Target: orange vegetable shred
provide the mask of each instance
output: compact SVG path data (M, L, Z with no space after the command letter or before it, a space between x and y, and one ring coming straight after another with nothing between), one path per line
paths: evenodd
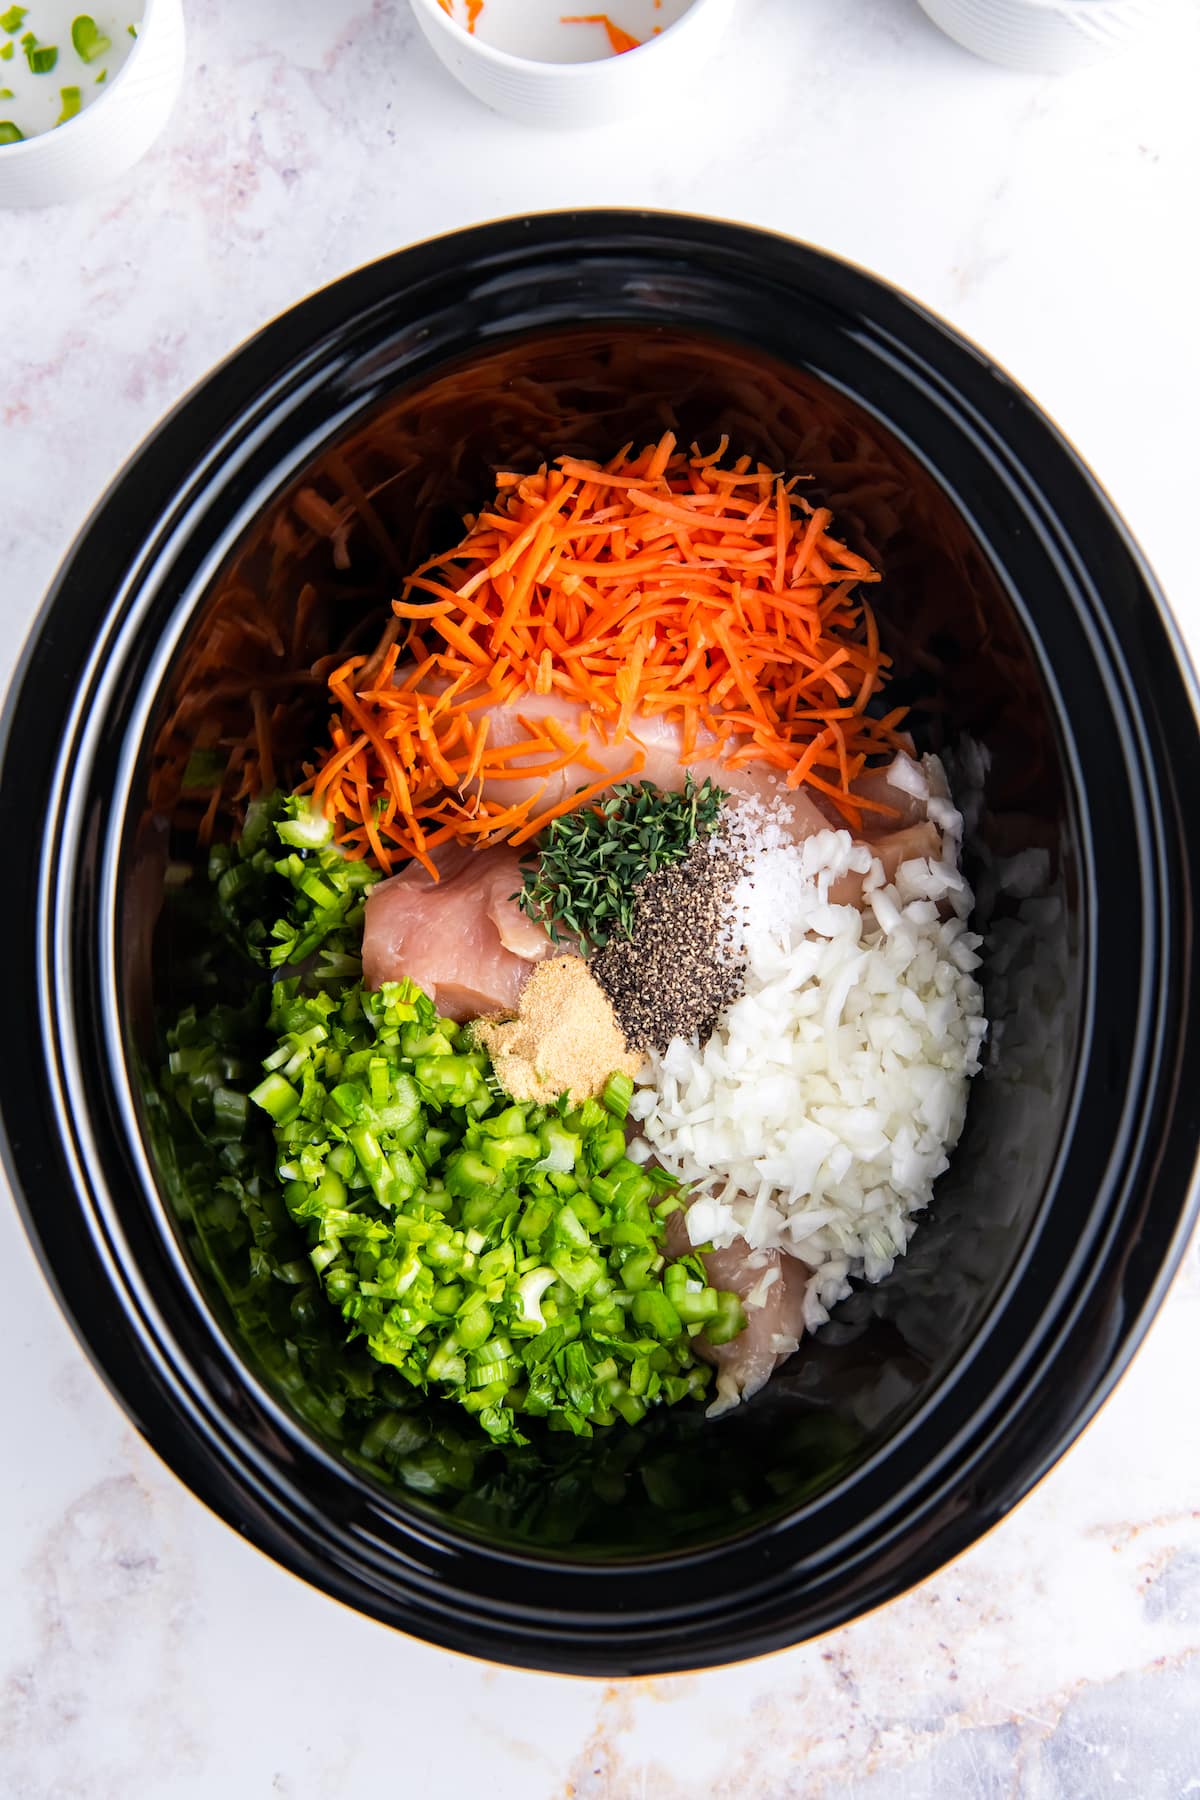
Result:
M603 26L611 48L617 55L641 47L641 41L612 21L606 13L585 15L567 15L561 16L560 22L564 24L597 24Z
M371 856L386 871L413 856L436 874L430 851L442 842L527 841L559 814L586 804L615 780L634 778L643 763L634 728L627 770L607 775L559 719L522 715L522 696L559 694L567 710L587 708L594 727L612 744L624 743L636 717L661 716L680 725L682 762L694 757L697 744L734 766L767 765L791 788L806 783L851 822L887 809L853 791L863 768L904 744L900 709L879 720L866 712L891 666L859 586L878 581L878 571L832 536L829 511L809 504L792 481L745 456L727 464L725 441L710 455L682 453L671 432L636 456L624 450L606 465L565 456L531 474L499 473L495 499L473 519L460 543L414 570L394 606L395 619L372 654L350 656L327 677L335 706L329 747L305 783L351 857ZM513 805L481 796L482 783L501 783L517 758L520 776L550 774L576 764L598 778L559 806L538 811L536 795ZM499 702L510 704L527 736L506 746L489 742L487 712Z

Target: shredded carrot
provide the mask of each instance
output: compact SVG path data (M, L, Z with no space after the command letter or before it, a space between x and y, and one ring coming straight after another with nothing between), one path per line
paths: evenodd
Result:
M484 8L485 0L466 0L467 22L467 31L471 34L475 33L477 21ZM449 17L453 18L454 12L453 0L437 0L441 8Z
M526 842L559 814L584 805L617 779L590 750L629 743L631 769L643 766L638 719L662 718L678 726L681 762L703 757L777 770L791 789L807 783L856 827L864 814L889 811L854 791L861 770L901 744L902 708L875 719L865 709L886 682L890 661L860 587L879 579L876 570L831 535L832 516L799 496L795 483L744 456L728 464L725 441L710 455L681 451L670 431L637 455L628 446L604 466L569 456L529 474L502 473L493 502L470 519L461 542L413 571L376 650L344 659L326 678L336 709L328 748L304 785L335 824L338 840L352 856L372 855L384 868L413 855L431 869L429 846L446 840ZM597 779L556 806L538 805L546 779L570 766ZM503 793L518 781L535 782L534 791L511 805ZM505 731L496 733L497 708L510 709ZM551 695L564 703L558 717L543 705Z
M563 15L559 21L564 24L599 24L604 28L611 48L617 55L641 47L641 41L612 21L605 12L587 15Z

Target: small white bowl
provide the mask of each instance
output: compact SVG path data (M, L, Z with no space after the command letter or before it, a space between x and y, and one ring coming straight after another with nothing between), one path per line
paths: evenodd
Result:
M439 0L410 0L417 22L441 63L467 90L494 110L523 122L554 127L587 127L624 119L661 99L667 86L686 82L714 47L733 10L735 0L697 0L662 34L623 54L586 62L541 61L514 55L490 46L447 15Z
M143 156L162 131L178 97L183 80L186 42L181 0L145 0L136 43L110 85L80 113L63 124L13 144L0 146L0 207L45 207L74 200L127 171Z
M1093 64L1130 46L1136 38L1166 15L1164 0L918 0L928 17L963 47L988 60L1029 71L1062 73Z

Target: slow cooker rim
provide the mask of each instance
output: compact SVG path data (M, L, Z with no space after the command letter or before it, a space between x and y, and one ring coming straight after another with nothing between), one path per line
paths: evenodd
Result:
M1116 518L1111 507L1111 503L1107 501L1107 497L1100 493L1098 497L1108 514L1108 523L1110 527L1115 526L1120 536L1127 537L1124 529ZM1144 560L1137 557L1137 553L1133 552L1135 557L1140 566L1139 571L1142 581L1148 588L1151 594L1155 594L1155 590L1152 578L1149 574L1144 565ZM1168 1252L1167 1257L1159 1264L1159 1285L1164 1277L1169 1264L1175 1260L1176 1248L1172 1247ZM393 267L396 260L402 260L410 256L412 252L401 252L398 259L389 259L389 263L382 265L376 265L374 269L367 272L372 275L377 275L380 269ZM73 558L77 560L86 546L88 533L85 533L84 537L77 546ZM304 307L298 309L302 314L307 306L310 308L320 301L326 298L326 295L317 295L311 302L306 302ZM649 222L654 229L661 229L663 225L673 223L673 221L665 221L661 219L651 219ZM1059 1452L1062 1446L1059 1443L1052 1451L1047 1452L1047 1460L1052 1460ZM1156 1298L1153 1294L1145 1303L1149 1306L1156 1304ZM339 290L345 298L345 292L347 284L337 284ZM864 277L864 279L870 282L873 288L879 285L871 277ZM499 228L485 227L479 229L483 234ZM771 239L769 234L754 234L764 237L770 242L776 241ZM97 518L101 517L108 503L102 503L101 511ZM744 237L752 234L736 231L736 235ZM957 339L957 334L951 334L951 344L955 343ZM206 389L217 377L211 377L209 383L203 384ZM360 277L351 277L348 282L352 283L360 279ZM1073 452L1072 454L1067 446L1068 453L1078 465L1078 459L1073 458ZM820 260L824 262L837 260L821 257ZM238 353L239 357L244 356L248 353L245 351ZM1081 1428L1082 1424L1082 1418L1077 1423L1077 1428ZM225 364L225 372L229 371L231 365ZM1180 1231L1177 1235L1182 1238L1182 1225L1181 1223ZM1094 1405L1099 1403L1098 1397L1094 1397ZM1140 1335L1140 1331L1133 1334L1134 1339ZM605 219L613 217L613 215L602 215ZM938 1561L942 1560L942 1556L940 1552L937 1557ZM693 222L688 222L690 230L693 228ZM13 1184L20 1190L20 1183L18 1182ZM595 218L591 222L594 229L595 225ZM274 327L269 327L268 332L275 329ZM1161 612L1161 599L1159 602L1160 614ZM736 228L727 228L732 232ZM462 235L470 236L474 234L459 234ZM30 656L34 653L31 647ZM93 527L97 520L93 519ZM125 478L128 479L128 470ZM941 327L943 331L947 328ZM603 1565L607 1568L610 1565ZM617 217L622 217L622 215L617 215ZM256 340L256 342L261 342L261 340ZM185 402L185 407L189 402ZM144 456L148 452L143 452ZM808 253L811 255L817 253ZM93 528L89 527L89 531Z

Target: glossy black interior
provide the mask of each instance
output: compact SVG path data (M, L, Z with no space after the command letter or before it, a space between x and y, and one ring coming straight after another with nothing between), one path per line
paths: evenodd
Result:
M119 482L61 575L10 713L11 742L43 744L45 787L3 775L0 821L43 836L36 867L0 896L12 933L29 945L27 1005L40 1009L41 1061L0 1081L10 1159L34 1237L89 1348L145 1431L188 1482L271 1552L350 1603L446 1644L537 1666L607 1673L724 1661L809 1635L897 1591L978 1534L1027 1489L1089 1415L1129 1355L1179 1252L1195 1150L1193 917L1197 736L1190 680L1138 556L1086 471L1009 380L903 297L813 251L732 227L632 214L513 222L419 248L346 280L279 322L197 391ZM196 985L197 825L212 804L220 831L228 797L180 787L180 746L208 744L238 706L296 700L274 734L279 778L306 751L323 715L319 678L296 688L294 670L376 631L400 574L486 496L494 469L565 450L604 454L667 427L711 445L717 437L811 479L849 541L884 569L877 607L918 740L953 762L967 819L993 1041L959 1151L906 1258L882 1286L857 1292L762 1396L718 1426L676 1409L647 1427L475 1459L431 1407L388 1468L361 1456L361 1424L292 1406L286 1372L263 1358L197 1242L195 1172L181 1169L154 1093L161 1024Z
M198 932L212 927L193 902L208 891L195 831L217 797L202 781L179 786L185 753L253 732L253 696L273 714L271 780L291 783L324 731L324 686L309 673L375 641L402 573L460 535L462 514L479 509L501 467L533 468L562 451L607 458L623 443L652 441L668 426L684 442L729 444L808 480L806 491L833 508L840 531L886 573L876 608L896 672L888 696L908 700L920 746L967 759L960 778L974 818L969 852L987 916L1031 977L990 983L988 1005L1003 1047L972 1095L969 1129L913 1250L881 1288L858 1292L772 1386L719 1428L681 1408L583 1444L544 1433L524 1449L480 1452L435 1402L411 1413L413 1449L373 1472L418 1509L433 1508L490 1535L606 1556L687 1547L748 1530L863 1462L961 1357L1020 1256L1061 1142L1071 1097L1084 979L1078 843L1049 698L1014 610L943 487L870 415L816 377L712 336L619 328L537 334L476 353L402 391L322 452L257 520L197 610L151 733L143 829L131 840L142 869L124 878L126 1011L130 1022L164 1021L214 983L193 984ZM206 1171L185 1168L173 1177L184 1231L210 1296L234 1337L245 1336L209 1272L189 1185L205 1187ZM354 1456L369 1422L322 1414L307 1423ZM995 892L1007 858L1039 851L1019 902ZM239 770L219 797L216 834L229 827ZM163 1046L146 1033L131 1051L154 1067ZM363 1362L377 1400L387 1381ZM989 761L984 792L977 792L981 751ZM1055 915L1044 935L1031 920ZM245 1269L224 1271L234 1289ZM158 958L146 962L158 925ZM1047 1054L1047 1019L1058 1041Z

